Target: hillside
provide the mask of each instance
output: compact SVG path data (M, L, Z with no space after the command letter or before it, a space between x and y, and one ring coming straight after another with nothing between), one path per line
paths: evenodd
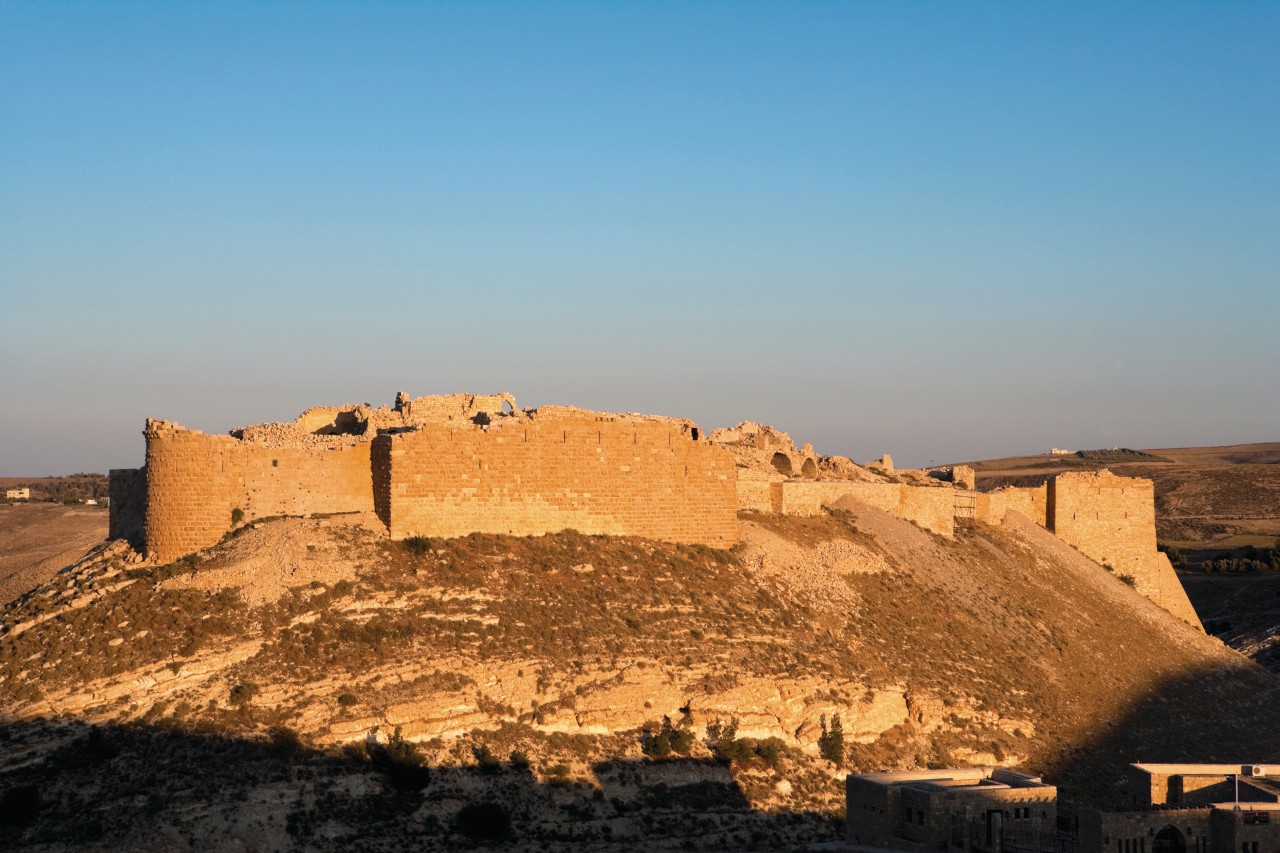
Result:
M1268 565L1270 549L1280 546L1280 442L1213 447L1160 449L1145 451L1092 451L1074 455L1014 457L971 463L977 473L978 489L989 490L1005 485L1034 485L1064 470L1087 470L1106 467L1119 475L1148 478L1154 482L1157 532L1162 544L1168 548L1184 588L1207 631L1279 674L1280 668L1280 612L1272 588L1279 590L1273 576L1253 575L1241 580L1230 574L1205 572L1215 561L1251 560Z
M85 507L38 503L0 504L0 602L8 602L46 580L76 560L106 537L108 528L108 513L105 507Z
M507 832L527 847L774 849L839 836L843 771L1001 761L1036 768L1085 801L1108 797L1128 760L1280 758L1280 734L1272 724L1280 690L1277 678L1165 613L1073 549L1013 514L1005 527L974 526L953 542L851 501L833 516L809 520L751 513L741 516L742 543L731 551L573 533L523 538L489 535L393 544L360 516L265 521L189 559L163 566L141 564L123 544L104 546L0 613L0 712L5 716L0 808L25 846L178 847L209 838L245 849L445 848ZM824 725L839 716L847 749L840 767L820 755Z

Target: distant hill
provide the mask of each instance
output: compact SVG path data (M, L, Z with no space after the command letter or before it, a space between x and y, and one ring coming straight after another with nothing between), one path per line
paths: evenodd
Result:
M0 477L0 489L20 487L29 487L31 491L31 502L79 502L89 499L100 500L108 496L108 481L106 475L94 473L78 473L72 475L34 478L14 477Z

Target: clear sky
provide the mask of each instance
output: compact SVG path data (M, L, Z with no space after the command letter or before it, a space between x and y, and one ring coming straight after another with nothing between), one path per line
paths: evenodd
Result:
M391 401L395 393L513 392L525 407L545 403L690 416L707 429L751 419L776 425L821 452L922 464L1067 448L1146 447L1280 440L1280 2L474 3L0 2L0 475L38 475L141 465L143 419L157 416L207 431L293 417L307 405Z

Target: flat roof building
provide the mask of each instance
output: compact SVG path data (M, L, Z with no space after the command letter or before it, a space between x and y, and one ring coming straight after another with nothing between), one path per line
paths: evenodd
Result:
M849 843L914 851L937 850L971 850L989 853L1010 849L1037 851L1052 848L1042 837L1056 835L1057 789L1036 776L1000 767L985 767L859 774L850 774L846 780L847 831Z
M1251 764L1162 764L1136 763L1127 768L1129 806L1116 809L1088 810L1080 815L1080 853L1280 853L1280 766Z

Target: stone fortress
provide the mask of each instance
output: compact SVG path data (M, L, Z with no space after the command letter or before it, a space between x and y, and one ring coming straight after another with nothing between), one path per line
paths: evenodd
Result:
M216 543L233 527L267 517L373 512L394 538L459 536L474 532L535 536L571 528L587 534L629 535L726 549L736 543L738 510L815 516L845 498L860 501L951 539L959 522L1001 523L1009 512L1021 513L1101 564L1132 578L1138 592L1194 626L1200 624L1166 557L1156 550L1153 483L1108 473L1061 473L1042 486L977 493L971 468L896 471L888 455L867 466L797 448L787 434L751 422L705 434L689 419L607 413L557 406L520 410L511 394L411 397L401 392L392 407L360 405L310 408L291 423L265 423L213 436L162 420L146 421L146 466L110 471L110 536L131 539L153 560L165 563Z

